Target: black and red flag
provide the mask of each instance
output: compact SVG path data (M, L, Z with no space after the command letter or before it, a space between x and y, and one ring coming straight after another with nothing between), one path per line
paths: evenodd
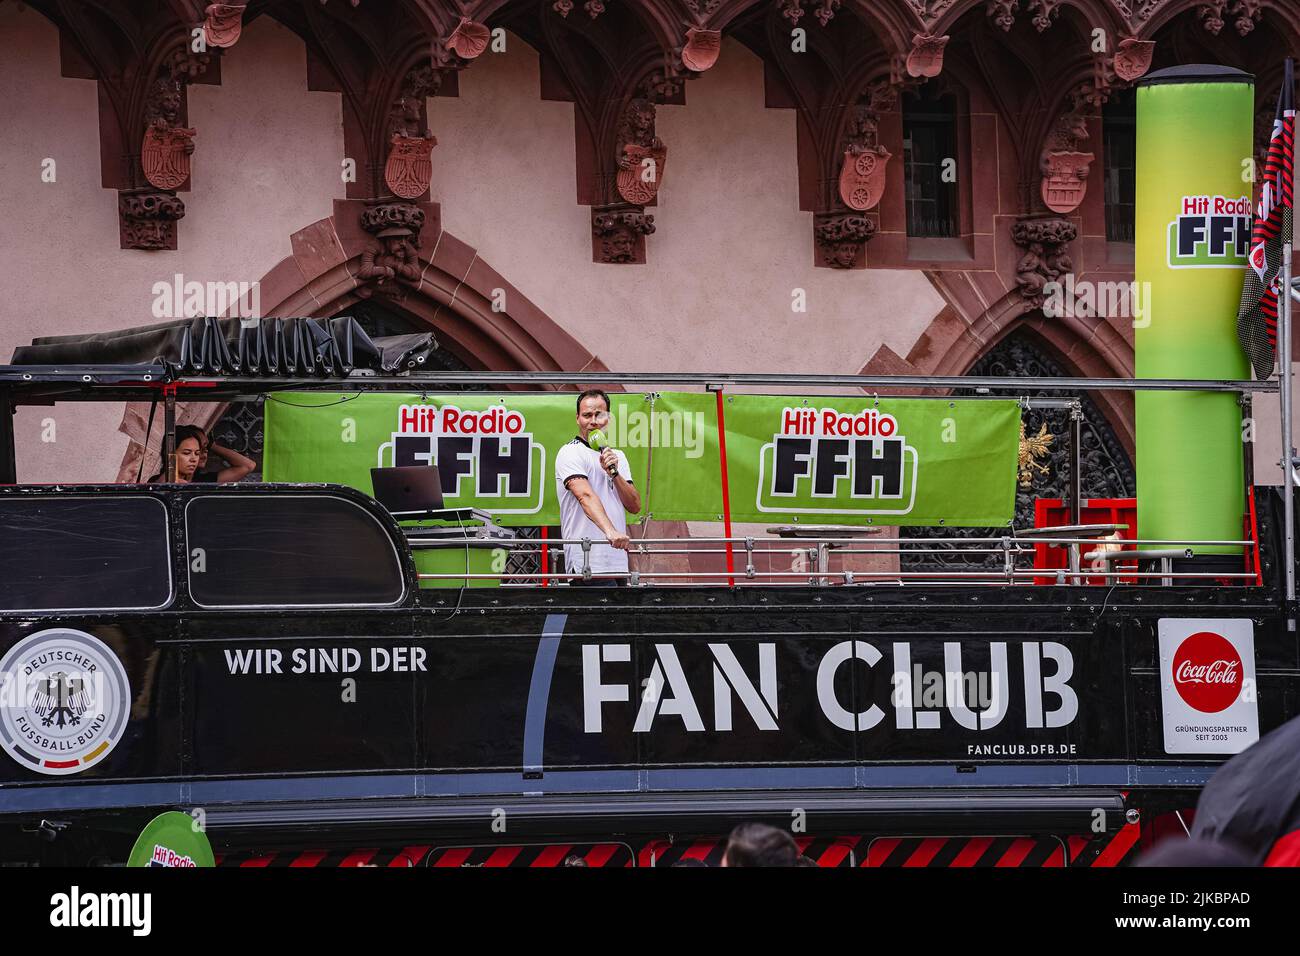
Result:
M1267 379L1274 367L1281 288L1282 244L1292 236L1295 114L1293 94L1293 60L1285 60L1284 76L1265 165L1260 196L1253 225L1248 262L1238 314L1238 337L1258 379Z

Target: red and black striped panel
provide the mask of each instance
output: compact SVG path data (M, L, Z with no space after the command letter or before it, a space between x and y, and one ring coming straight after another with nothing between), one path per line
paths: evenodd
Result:
M323 867L356 866L401 867L427 866L442 867L551 867L564 865L565 860L577 856L589 867L633 865L633 851L626 844L602 843L598 844L556 844L431 847L427 845L381 848L343 848L282 851L243 851L217 855L216 864L222 867Z
M410 845L405 847L306 849L267 851L237 851L214 855L217 867L257 868L262 867L292 867L296 868L373 866L401 868L419 866L430 849L428 845Z
M1137 855L1140 828L1139 824L1129 824L1116 831L1088 836L1072 835L1062 838L1054 836L1003 836L902 838L885 836L871 840L861 865L873 867L998 868L1107 867L1126 865Z
M988 868L1033 867L1110 867L1130 864L1139 850L1140 825L1131 823L1112 833L1063 836L862 837L795 837L801 853L819 867ZM635 851L626 843L491 845L440 847L416 845L395 848L319 849L270 852L244 851L217 856L218 867L430 866L435 867L558 867L571 857L581 858L588 867L667 867L687 859L697 859L709 866L720 866L727 839L723 836L676 841L652 840Z
M975 837L876 838L871 841L860 865L870 867L935 868L1015 868L1064 867L1066 859L1066 845L1054 836L1026 837L979 836Z
M634 853L629 845L622 843L600 843L596 844L539 844L442 847L434 848L428 855L424 864L433 867L520 867L543 868L564 866L571 858L581 859L586 867L629 867L634 865Z

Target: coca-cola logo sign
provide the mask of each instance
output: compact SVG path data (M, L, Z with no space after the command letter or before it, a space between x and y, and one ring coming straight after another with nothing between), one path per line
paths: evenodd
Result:
M1189 706L1204 713L1218 713L1230 707L1242 691L1244 677L1242 660L1233 644L1221 635L1208 631L1200 631L1185 638L1175 652L1173 664L1174 685L1179 695Z

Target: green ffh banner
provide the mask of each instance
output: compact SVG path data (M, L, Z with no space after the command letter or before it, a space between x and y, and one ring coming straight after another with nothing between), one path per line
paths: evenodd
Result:
M735 395L724 397L729 492L732 521L826 524L1006 526L1013 517L1020 411L1015 401L842 398ZM437 463L448 507L476 507L490 513L502 527L559 524L554 475L555 454L576 432L573 395L447 395L294 393L267 397L263 477L276 482L335 482L371 493L370 467ZM643 497L642 515L665 520L722 520L723 510L716 395L695 393L615 394L607 438L625 453Z
M388 393L295 393L268 396L265 408L265 448L263 468L264 480L278 482L333 482L372 494L370 468L407 465L438 464L447 508L478 508L492 514L497 524L506 527L559 524L559 511L555 495L554 464L557 451L577 434L574 395L493 395L478 393L431 395ZM611 394L612 416L625 430L645 416L646 398L642 394ZM649 445L618 444L619 432L611 425L609 439L627 454L635 484L645 487Z
M1020 412L1016 401L900 399L731 395L723 403L731 520L735 521L844 525L867 524L890 525L1007 526L1014 515ZM695 413L709 423L704 460L692 467L658 468L658 449L651 496L657 517L713 521L720 519L720 476L708 474L708 464L718 462L715 399L711 396L666 393L659 398L659 408L671 415Z
M1155 72L1140 82L1137 94L1136 241L1135 277L1148 303L1147 314L1135 324L1135 368L1138 378L1241 379L1249 377L1248 361L1236 337L1236 319L1251 228L1251 184L1245 174L1252 155L1253 83L1247 74L1221 67L1189 66ZM1244 483L1241 410L1236 395L1227 393L1139 391L1136 396L1138 538L1175 540L1239 539L1243 533ZM1198 552L1236 553L1241 549L1203 547Z

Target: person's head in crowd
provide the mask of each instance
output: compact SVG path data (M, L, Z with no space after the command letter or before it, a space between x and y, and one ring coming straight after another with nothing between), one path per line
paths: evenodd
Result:
M799 855L796 860L795 866L800 867L818 867L818 863L814 860L804 855Z
M1162 841L1138 859L1134 865L1141 867L1248 867L1252 865L1249 857L1230 842L1199 839L1170 838Z
M589 864L585 858L576 854L571 854L564 859L563 866L568 867L589 867Z
M192 482L206 455L206 436L200 428L183 424L175 429L175 480L181 482Z
M730 835L724 855L722 865L726 867L792 867L798 865L799 850L793 838L785 831L761 823L748 823L737 826Z

